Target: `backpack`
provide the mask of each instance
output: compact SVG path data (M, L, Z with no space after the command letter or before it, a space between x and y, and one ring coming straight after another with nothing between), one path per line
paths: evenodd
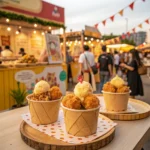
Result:
M99 63L100 61L100 70L104 71L108 71L108 66L109 60L109 56L105 55L101 55L100 58Z

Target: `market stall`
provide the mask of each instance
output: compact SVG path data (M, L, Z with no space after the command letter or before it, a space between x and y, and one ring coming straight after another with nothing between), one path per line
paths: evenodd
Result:
M64 85L66 77L66 66L63 62L60 48L60 44L59 39L55 34L56 30L62 33L63 30L63 33L65 28L64 23L64 8L39 0L38 0L35 8L33 1L29 2L21 2L19 3L11 2L2 6L0 12L0 46L2 50L0 61L2 62L0 65L1 89L2 89L0 100L0 111L11 108L15 103L15 102L10 95L10 91L17 89L17 83L19 82L22 90L26 89L28 93L32 92L34 84L39 80L43 79L49 81L50 86L55 85L62 87ZM39 58L43 55L42 51L47 53L49 59L38 62ZM27 55L22 57L19 53L19 51L22 47ZM64 94L66 89L61 88ZM4 52L6 48L7 48L7 52Z
M68 46L70 51L69 52L74 59L74 62L71 63L72 77L73 75L73 82L77 83L77 78L79 73L79 69L78 59L80 55L83 51L83 45L88 45L93 53L95 57L95 59L96 63L99 55L100 55L101 51L101 44L99 43L103 43L103 40L100 40L101 36L101 33L96 28L88 26L85 26L85 30L73 32L73 31L66 33L65 32L65 36L66 46ZM61 49L63 49L64 43L63 35L60 35L61 39ZM96 76L96 80L99 81L98 76L97 74Z

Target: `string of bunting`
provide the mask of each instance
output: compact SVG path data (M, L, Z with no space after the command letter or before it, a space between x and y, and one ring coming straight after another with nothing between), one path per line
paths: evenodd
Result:
M121 39L124 39L128 36L129 37L131 33L135 33L136 32L136 28L143 28L143 24L145 23L150 25L150 18L147 19L143 21L143 22L139 24L135 27L130 30L126 33L124 33L120 36L116 37L115 38L104 41L105 46L106 45L113 44L117 44L121 42Z
M122 9L113 15L100 22L99 22L94 25L96 29L97 27L98 29L98 25L101 23L105 26L106 25L106 21L110 19L113 23L113 20L114 22L115 16L119 14L121 17L124 15L124 10L128 8L130 8L133 12L135 2L139 1L137 0L135 0L127 6ZM144 2L147 0L141 0L140 1Z

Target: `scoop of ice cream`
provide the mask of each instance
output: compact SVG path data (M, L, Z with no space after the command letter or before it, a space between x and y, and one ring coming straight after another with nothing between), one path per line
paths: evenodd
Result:
M82 105L83 105L85 109L89 109L96 108L99 106L99 100L95 95L89 94L91 95L86 96L83 102L82 101Z
M35 86L34 90L34 94L39 94L49 91L50 87L50 86L46 81L42 80L38 82Z
M111 84L117 88L119 88L123 86L124 84L125 86L125 83L123 79L116 75L117 76L113 78L110 82Z
M50 89L51 99L53 100L60 99L62 96L62 94L59 88L60 87L54 86Z
M62 101L63 106L68 107L66 108L76 109L80 109L81 107L81 102L79 98L73 94L69 94L65 96Z
M82 102L86 96L93 93L93 90L90 84L91 83L89 83L85 81L84 80L81 84L80 82L75 86L74 93L75 95L81 99Z

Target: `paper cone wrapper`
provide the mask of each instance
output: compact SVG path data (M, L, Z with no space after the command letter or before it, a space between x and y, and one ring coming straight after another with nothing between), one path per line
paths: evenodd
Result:
M61 104L64 114L64 116L66 131L70 134L76 136L83 137L91 135L95 133L96 133L97 129L98 118L99 114L99 107L94 109L84 110L80 110L70 109L65 107Z
M53 123L57 121L58 119L59 110L61 99L50 101L37 101L29 99L29 96L27 96L27 98L29 105L29 109L31 117L31 121L36 124L43 125L45 125Z
M107 110L110 111L117 111L115 112L123 111L127 110L127 108L129 97L129 92L127 93L116 93L106 92L102 91L103 93L105 105Z

